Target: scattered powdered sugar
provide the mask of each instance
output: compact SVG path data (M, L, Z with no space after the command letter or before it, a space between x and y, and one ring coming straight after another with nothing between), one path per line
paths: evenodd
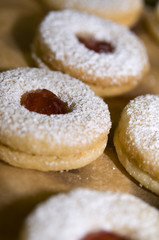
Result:
M37 207L34 211L27 219L25 223L22 239L37 240L52 240L50 239L63 240L68 239L75 240L79 240L89 233L102 230L111 231L123 236L127 236L128 238L140 240L151 240L149 239L158 240L159 238L159 214L157 210L134 196L127 194L104 192L99 192L94 190L82 189L77 189L67 194L60 194L51 198Z
M137 148L140 153L144 156L144 162L149 165L151 165L152 169L155 169L159 167L159 95L151 95L149 94L144 96L140 96L131 101L130 102L126 108L126 112L128 117L128 125L127 127L126 134L130 136L130 145L136 146L133 148L135 149Z
M65 10L63 11L53 11L48 14L39 27L39 48L44 62L51 65L54 58L62 63L64 67L63 71L67 71L67 66L71 69L75 69L75 74L82 71L81 81L82 80L86 82L89 81L94 84L100 81L103 85L108 84L114 84L119 85L123 82L128 82L131 77L138 79L141 79L144 68L147 68L148 64L148 57L143 43L131 32L126 28L108 20L104 20L94 16L79 12L70 10ZM100 53L100 54L88 49L78 41L77 37L78 35L93 36L96 40L100 40L110 42L115 47L115 51L112 53ZM44 45L49 49L49 53L47 56ZM86 75L92 76L88 81Z
M26 143L29 145L29 151L34 153L34 148L36 148L36 142L42 141L45 149L45 143L49 145L53 149L55 145L60 147L61 143L67 146L75 146L79 144L81 146L89 145L93 141L99 138L101 134L107 135L111 126L110 117L108 107L101 98L95 96L94 92L90 90L88 86L76 79L64 74L43 69L29 68L18 68L18 69L7 71L0 74L0 85L1 89L0 94L0 139L1 143L19 149L19 145L21 145L20 150L23 151L23 147L25 147ZM21 96L26 92L38 89L45 89L52 91L55 94L62 100L67 103L72 112L65 114L49 115L39 114L35 112L31 112L24 107L20 105ZM12 146L13 142L16 146ZM18 137L18 144L16 138ZM14 139L15 137L15 141L10 141Z

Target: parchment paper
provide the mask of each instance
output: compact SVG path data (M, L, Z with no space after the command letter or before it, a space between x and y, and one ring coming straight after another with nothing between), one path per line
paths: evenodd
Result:
M140 186L135 180L131 178L121 165L118 160L113 143L113 135L123 108L130 100L139 95L149 93L159 94L159 45L150 37L145 28L142 19L136 27L134 31L145 43L148 53L151 65L151 70L136 89L126 94L119 97L109 98L105 99L109 106L113 125L110 133L107 147L103 155L95 161L89 165L80 169L67 172L44 172L22 169L10 166L0 160L0 239L5 240L16 240L22 224L25 218L39 202L43 201L52 195L61 192L65 192L75 188L81 187L100 190L100 191L107 190L124 192L133 194L159 209L159 197ZM41 1L25 0L0 0L0 71L2 71L18 67L34 66L30 53L31 51L31 45L37 26L48 11L47 7Z

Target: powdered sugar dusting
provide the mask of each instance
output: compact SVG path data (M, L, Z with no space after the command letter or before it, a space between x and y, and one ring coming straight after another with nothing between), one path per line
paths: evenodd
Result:
M56 146L60 146L61 143L67 146L75 146L78 144L82 146L88 145L102 134L107 135L111 125L108 107L103 100L98 97L83 83L76 79L70 77L59 72L54 72L43 69L20 68L8 71L0 74L1 89L0 94L1 101L0 102L0 139L1 143L12 147L16 149L20 149L22 151L26 144L29 144L29 151L35 153L36 142L42 141L45 149L45 142L52 150ZM69 108L73 111L67 114L50 115L50 116L29 111L25 107L20 105L20 98L25 92L38 89L45 89L52 91L55 94L62 100L68 103ZM10 143L10 139L18 138L19 139L18 143L14 141L15 147L12 140Z
M101 82L103 86L107 84L114 84L119 85L123 82L128 82L130 77L141 79L143 70L148 64L148 59L145 48L141 41L132 33L128 29L110 21L101 19L95 16L70 10L65 10L63 11L50 12L41 24L39 29L40 39L40 44L39 48L41 49L44 62L51 64L54 57L57 61L61 61L65 67L64 66L63 72L68 67L75 70L76 73L81 71L87 73L82 75L82 80L86 82L89 81L94 84ZM110 42L115 48L114 53L105 54L103 53L99 54L86 48L84 45L79 42L76 36L82 34L92 36L98 40ZM50 52L48 56L46 56L46 52L44 46L48 46ZM86 78L86 74L91 76L91 80Z
M106 192L100 192L84 189L77 189L68 194L61 194L55 197L50 198L48 201L38 206L34 212L30 215L25 224L25 229L23 239L36 240L48 240L52 239L61 240L67 239L76 240L82 239L87 234L91 232L103 230L111 231L119 234L122 236L126 236L132 239L143 240L148 240L152 239L155 240L159 239L159 214L157 210L140 200L131 195L125 194Z
M130 136L130 140L133 145L137 148L144 157L144 163L148 164L150 166L155 170L159 168L159 113L159 95L151 95L149 94L144 96L140 96L130 102L127 107L126 110L128 117L129 121L127 130L126 134Z

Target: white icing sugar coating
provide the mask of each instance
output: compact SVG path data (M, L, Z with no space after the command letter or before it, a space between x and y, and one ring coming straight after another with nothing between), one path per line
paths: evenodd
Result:
M44 62L51 64L54 58L58 61L63 63L63 68L58 70L65 71L69 66L70 70L75 69L74 74L82 72L81 80L94 84L98 84L103 86L107 86L107 84L120 86L122 83L126 83L133 80L137 81L142 78L143 73L148 65L148 57L144 45L138 38L138 37L126 28L108 20L101 19L92 15L71 10L65 10L63 11L53 11L48 14L39 27L39 47L42 55L41 56ZM110 42L115 48L114 52L105 54L100 52L100 54L88 49L78 41L77 37L78 35L93 36L96 40L100 40ZM46 53L46 46L49 51L48 56Z
M135 178L140 184L158 195L159 195L159 119L158 115L159 111L159 95L155 95L147 94L148 95L139 96L134 99L123 109L119 123L114 135L114 144L120 161L131 176Z
M95 95L88 86L76 79L64 74L43 69L29 68L20 68L8 71L7 71L0 74L0 100L0 143L9 146L12 148L30 153L43 154L43 151L54 151L55 146L59 152L62 144L71 151L71 147L74 147L78 145L77 151L80 151L80 147L88 146L97 141L98 138L102 135L103 137L107 135L111 126L109 110L107 104L100 98ZM46 89L51 91L59 97L62 101L67 102L71 112L66 114L53 114L49 116L44 114L39 114L35 112L31 112L24 107L20 103L21 96L26 92L38 89ZM41 144L41 149L37 149L39 141Z
M140 96L131 101L130 102L126 108L126 112L128 119L128 123L126 131L126 135L128 135L130 139L129 141L130 148L133 144L133 146L136 152L136 148L142 157L143 156L140 161L141 161L148 166L148 168L153 169L154 172L158 171L159 173L159 95L151 95L149 94L144 96ZM131 150L131 151L133 155L133 151ZM150 167L151 164L151 168Z
M24 226L21 240L53 240L51 239L62 240L68 239L75 240L79 240L89 233L96 232L102 230L110 231L120 235L125 236L131 239L140 240L159 240L159 215L158 211L141 200L131 195L118 193L102 192L84 189L77 189L67 194L60 194L51 198L37 207L27 219Z

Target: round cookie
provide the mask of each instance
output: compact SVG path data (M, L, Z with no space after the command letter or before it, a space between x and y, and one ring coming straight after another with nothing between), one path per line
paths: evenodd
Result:
M159 110L159 95L146 95L144 96L140 96L131 101L124 109L121 116L118 126L115 133L114 140L115 147L120 161L133 178L134 177L138 181L144 186L159 195L159 120L158 116Z
M129 27L134 25L138 20L142 12L143 8L143 1L141 0L119 0L121 1L115 0L65 0L45 0L45 2L49 7L50 8L58 10L67 9L73 9L89 13L104 18L112 20L124 25L129 26Z
M33 57L36 63L40 67L44 67L63 72L79 79L89 85L96 94L100 96L115 96L131 90L136 87L141 80L143 76L149 69L149 63L147 54L144 46L137 36L124 27L117 24L88 14L70 10L66 10L62 11L53 11L48 14L39 27L33 45Z
M154 9L150 9L148 8L145 12L145 16L144 14L145 18L143 19L145 19L145 23L148 31L151 36L155 39L158 44L159 42L159 1L158 3Z
M149 239L158 240L159 238L159 214L157 210L141 200L131 195L127 194L107 192L99 192L94 190L82 189L77 189L67 194L60 194L51 198L45 202L37 206L35 210L29 215L24 224L20 240L48 240L52 239L61 240L69 239L74 240L95 240L100 239L123 240L151 240Z
M100 98L95 96L94 92L89 89L89 87L80 81L60 72L55 72L44 69L32 68L19 68L13 70L7 71L0 74L0 129L0 159L5 161L15 166L26 168L36 169L45 171L54 170L61 170L78 168L83 166L98 158L103 152L107 142L108 135L111 125L110 116L107 104ZM48 113L52 107L56 110L60 108L59 104L63 104L62 106L66 112L62 112ZM31 108L35 105L35 110ZM38 96L42 93L44 96ZM43 97L44 103L41 101ZM48 110L43 112L41 110ZM41 109L37 110L40 106ZM30 103L30 109L28 107ZM56 101L54 102L54 97Z

